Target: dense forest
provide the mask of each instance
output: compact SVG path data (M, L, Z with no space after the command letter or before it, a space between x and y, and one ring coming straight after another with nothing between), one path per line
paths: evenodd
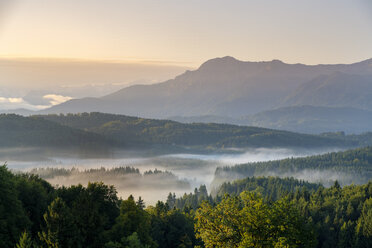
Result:
M112 145L112 141L99 134L76 129L37 117L25 117L13 114L0 114L0 147L54 147L58 148L65 147L83 147L95 149L100 149L107 148Z
M248 179L225 185L224 191L232 193L219 197L209 197L204 185L195 191L204 201L199 200L195 209L187 206L181 208L169 205L175 202L171 193L166 203L160 201L154 206L145 206L142 198L135 199L131 196L124 200L119 198L114 187L99 183L89 183L87 187L80 185L55 188L39 177L31 174L13 174L4 166L0 166L0 247L102 247L113 248L128 247L132 248L151 247L317 247L372 247L372 182L358 186L353 185L341 187L337 182L329 188L292 179L262 178Z
M288 159L243 164L230 167L221 167L216 169L215 174L214 183L218 184L224 181L255 176L265 176L272 175L282 177L291 176L306 179L315 182L321 182L327 184L335 180L339 180L341 184L349 184L353 183L362 184L368 182L372 177L372 147L367 147L349 150L342 152L336 152L320 155L311 156L300 158L286 158Z
M101 113L83 113L79 114L42 115L41 118L74 128L96 133L102 135L118 142L124 146L144 145L155 144L186 146L192 146L215 147L219 148L226 147L326 147L351 147L360 145L358 138L350 139L346 136L342 138L339 136L335 137L319 135L310 135L262 128L210 123L209 124L201 123L183 124L178 122L166 120L145 119L136 117ZM366 142L372 142L369 138Z
M193 193L187 194L186 193L181 197L177 198L175 194L169 193L167 200L167 204L172 208L175 207L179 209L192 209L196 210L204 201L214 204L219 203L226 194L236 196L245 191L253 192L261 195L265 201L269 202L271 201L275 201L289 194L292 194L297 192L306 191L312 192L318 189L321 185L291 178L265 177L250 177L243 179L230 182L226 182L221 185L210 194L209 195L205 185L201 185L198 189L196 187Z
M0 114L0 147L7 148L25 147L42 148L52 150L73 149L77 148L89 154L95 154L89 151L98 151L103 154L109 154L116 149L124 149L129 150L146 149L170 152L190 151L199 152L213 152L225 148L256 148L260 147L275 148L279 147L294 148L308 148L333 147L346 148L372 145L372 134L368 133L359 135L346 135L342 132L317 135L311 135L254 127L209 123L210 124L200 123L184 124L167 120L158 120L99 113L81 113L83 114L48 115L25 117L12 114Z

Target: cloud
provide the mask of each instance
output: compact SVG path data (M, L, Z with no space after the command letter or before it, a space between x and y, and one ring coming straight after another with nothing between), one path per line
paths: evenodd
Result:
M22 103L23 101L23 99L21 98L8 98L9 102L12 103Z
M65 102L72 99L71 97L67 96L58 95L54 94L46 94L48 95L44 95L43 98L49 100L49 101L51 105L57 105L61 103Z
M37 110L42 109L47 107L48 106L40 105L34 105L30 104L27 102L22 98L12 97L0 97L0 110L7 110L18 109L23 108L33 110Z
M23 101L23 99L21 98L12 98L0 97L0 102L3 103L22 103Z
M31 102L29 98L31 97L25 96L24 98L18 97L8 97L0 96L0 110L10 110L23 108L33 110L38 110L47 108L64 102L72 99L72 97L54 94L45 94L47 95L43 95L39 96L39 101L34 101L38 99L37 98L37 97L34 99L30 99L33 100Z

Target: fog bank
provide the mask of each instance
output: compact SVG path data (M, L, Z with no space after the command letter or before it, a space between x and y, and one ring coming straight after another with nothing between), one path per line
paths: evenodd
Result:
M68 175L61 175L50 178L46 177L45 179L54 185L65 185L67 186L80 183L85 185L90 181L102 181L108 184L114 185L117 189L120 196L126 197L132 194L136 197L141 196L147 204L154 204L158 200L165 200L169 192L175 192L177 196L187 193L192 192L195 187L205 184L209 190L217 167L229 166L244 163L281 159L291 157L298 157L324 153L337 150L336 148L325 150L312 150L274 149L261 148L257 149L226 151L226 153L210 154L173 154L150 156L144 153L142 157L140 152L123 155L121 158L118 154L111 158L102 158L86 159L62 157L48 157L42 160L35 154L35 161L8 160L7 164L10 169L20 171L29 172L36 168L57 168L70 169L75 168L75 172ZM150 170L158 170L170 172L174 177L170 180L164 180L164 178L150 177L139 179L128 174L119 176L108 173L76 173L76 171L82 171L92 169L99 169L103 168L107 170L120 167L132 167L138 169L139 173L144 173ZM0 153L0 155L7 152Z

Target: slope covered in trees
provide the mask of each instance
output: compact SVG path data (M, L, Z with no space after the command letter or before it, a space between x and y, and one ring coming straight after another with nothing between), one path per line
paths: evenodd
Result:
M175 194L170 193L167 199L167 203L171 208L175 207L179 209L196 209L205 201L214 204L219 203L226 194L236 196L245 191L253 192L261 195L265 202L273 202L289 194L297 194L304 191L313 192L317 190L321 185L291 178L265 177L249 177L231 182L226 182L212 190L211 194L209 194L205 185L201 185L198 189L196 188L193 193L185 194L182 196L177 198Z
M108 248L183 247L297 247L334 247L345 248L349 247L366 248L372 246L372 182L358 186L353 185L342 187L336 182L331 188L325 188L290 179L259 178L236 182L236 185L246 185L230 195L225 196L211 203L207 201L199 202L197 208L172 209L168 203L159 202L154 206L145 206L141 197L137 201L131 196L124 200L118 198L115 188L101 183L89 183L87 187L79 185L67 187L54 188L46 182L36 176L21 174L14 175L4 166L0 166L0 246L6 248L15 246L20 247L104 247ZM274 185L284 188L289 187L289 191L284 190L278 199L264 199L259 192L270 192ZM196 192L201 195L207 194L206 190L202 188ZM251 190L240 193L239 190Z
M109 140L101 135L94 133L76 129L37 117L24 117L12 114L0 114L0 147L74 147L99 148L108 147L110 144Z
M221 202L214 206L207 202L203 203L196 213L196 235L202 239L206 247L329 247L336 247L340 248L353 247L372 247L372 231L371 227L372 213L372 182L367 184L359 186L352 185L341 188L338 182L328 189L321 187L311 194L307 190L293 194L289 194L271 203L265 203L261 197L256 194L245 191L238 196L226 196Z
M217 168L215 172L215 176L214 180L217 184L221 182L241 178L256 176L274 175L282 177L291 176L315 182L321 182L326 184L336 180L338 180L343 184L349 184L353 183L362 184L368 182L372 177L372 147L366 147L340 152L335 152L322 155L311 156L302 158L291 158L280 160L242 164L230 167L225 167Z
M326 137L314 135L301 134L284 131L252 127L221 124L205 124L201 123L185 124L167 120L161 120L147 119L118 115L99 113L81 113L83 114L51 115L47 115L39 116L50 121L56 122L73 128L77 128L102 135L119 143L124 146L139 146L156 144L160 145L214 147L220 148L225 147L327 147L345 147L356 146L360 143L356 140L341 139L332 137Z
M334 133L319 135L312 135L262 128L211 123L207 124L200 123L184 124L167 120L158 120L99 113L85 113L81 114L51 115L26 117L10 114L0 114L0 147L36 147L59 148L65 147L74 148L86 148L98 150L118 148L133 149L142 149L154 147L158 147L169 152L185 148L206 149L233 148L272 147L312 148L325 147L354 147L362 145L370 145L372 141L371 135L338 135Z

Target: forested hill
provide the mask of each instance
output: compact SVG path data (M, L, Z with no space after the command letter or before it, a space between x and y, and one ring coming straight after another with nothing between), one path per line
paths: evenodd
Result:
M37 117L24 117L12 114L0 114L0 147L69 147L74 148L78 147L93 148L97 148L108 147L113 141L109 142L108 139L99 134L76 129Z
M298 194L305 191L315 192L321 186L320 184L310 183L306 181L294 179L295 178L284 178L284 179L276 177L247 177L247 178L234 181L235 182L226 182L221 185L218 189L216 193L217 199L220 198L220 199L226 194L234 195L238 195L245 191L252 191L262 195L266 201L275 201L286 195L290 193L294 193Z
M197 209L205 200L212 204L218 204L226 194L233 196L237 196L246 190L261 195L266 202L273 202L289 194L293 194L293 196L306 192L311 193L319 189L322 185L292 178L266 177L249 177L231 182L226 182L211 191L209 195L205 185L201 185L199 189L195 189L193 193L185 194L182 196L177 198L175 194L170 193L167 199L167 203L171 209L175 207L179 209Z
M211 124L200 123L184 124L173 121L163 120L146 119L121 115L98 113L81 113L83 114L51 115L42 115L38 117L74 128L96 133L118 142L122 145L128 147L151 145L193 146L221 148L234 147L354 147L360 145L357 140L340 139L339 137L326 137L315 135L311 135L254 127L209 123Z
M169 152L171 147L190 147L203 149L259 147L296 147L307 148L330 147L353 147L370 144L372 138L361 136L347 136L334 134L318 135L310 135L263 128L209 123L211 124L201 123L184 124L173 121L148 119L101 113L85 113L81 114L51 115L24 117L12 114L0 114L0 147L68 147L113 148L138 149L156 146L164 146Z
M340 152L335 152L322 155L311 156L302 158L291 158L280 160L242 164L230 167L217 168L215 174L214 182L219 183L225 181L254 176L265 176L270 175L283 177L290 176L314 182L329 183L336 180L343 184L348 184L355 183L360 184L368 182L372 177L372 147L366 147Z
M15 247L108 247L168 248L179 247L291 247L318 248L331 247L346 248L350 247L367 248L372 246L372 182L359 186L354 185L342 187L336 182L331 188L318 187L290 179L249 179L239 182L245 189L240 195L226 196L212 204L208 203L208 194L203 186L189 198L197 203L195 211L186 206L183 210L170 208L174 202L172 197L165 203L160 201L154 206L145 206L142 198L119 199L115 187L99 183L89 183L86 187L79 185L55 188L38 176L26 174L13 174L4 166L0 166L0 247L8 248ZM269 202L255 192L277 192L281 186L289 192L282 191L279 198ZM207 196L201 205L198 197ZM293 192L294 187L298 188Z

